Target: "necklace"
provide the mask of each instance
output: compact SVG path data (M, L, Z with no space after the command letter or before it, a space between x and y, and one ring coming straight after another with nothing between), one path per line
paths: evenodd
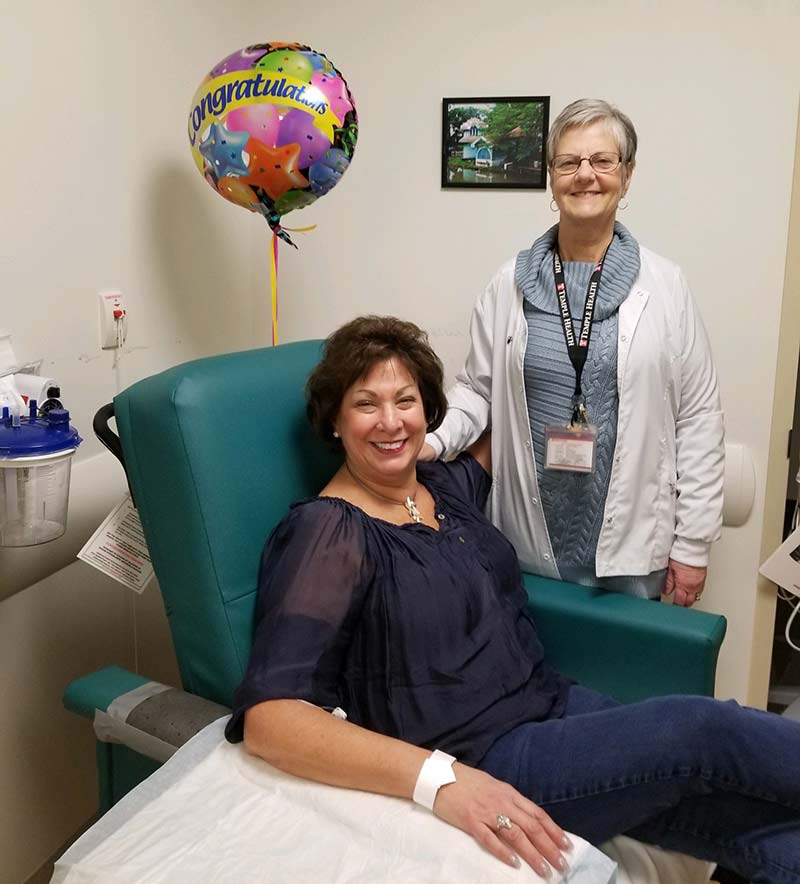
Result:
M345 461L345 467L354 481L372 495L377 498L394 505L404 507L411 519L418 524L422 522L422 516L415 502L416 496L416 492L413 496L407 496L404 501L398 501L377 492L368 486L353 473Z

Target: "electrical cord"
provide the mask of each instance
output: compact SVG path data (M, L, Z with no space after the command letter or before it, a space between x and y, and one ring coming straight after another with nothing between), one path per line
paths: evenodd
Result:
M119 395L122 389L120 369L123 344L125 340L125 331L124 327L125 317L125 311L119 311L120 315L114 315L115 329L115 345L112 366L114 374L114 381L115 395ZM134 672L139 675L139 657L138 624L136 605L136 594L129 591L129 611L133 629L133 642Z
M786 637L786 642L792 650L800 651L796 644L792 640L791 631L792 633L792 623L794 623L794 619L797 615L797 612L800 611L800 600L796 596L792 598L796 603L792 612L789 616L789 618L786 622L786 628L783 633Z

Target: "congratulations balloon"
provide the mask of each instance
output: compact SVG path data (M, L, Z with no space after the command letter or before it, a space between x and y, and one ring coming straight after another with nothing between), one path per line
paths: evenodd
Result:
M345 79L328 58L303 44L275 42L251 45L231 54L214 66L199 86L193 99L188 121L188 135L195 163L207 182L225 199L264 216L278 235L291 242L279 223L283 214L304 207L330 191L337 184L352 160L358 133L357 111Z

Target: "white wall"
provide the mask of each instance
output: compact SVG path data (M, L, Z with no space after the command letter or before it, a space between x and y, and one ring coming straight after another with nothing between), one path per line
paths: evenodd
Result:
M727 531L715 550L705 606L729 616L729 631L720 668L719 694L763 700L762 673L769 637L751 632L757 601L755 589L789 203L800 68L796 50L800 17L795 3L736 0L551 4L514 0L492 7L474 0L453 4L312 1L304 7L231 0L223 8L207 0L16 3L0 0L0 52L5 78L0 154L4 176L0 247L0 328L10 330L20 359L45 358L46 372L59 378L76 423L86 437L80 460L99 452L89 427L94 410L136 379L194 356L260 345L267 341L267 225L211 193L190 161L184 124L190 98L205 70L230 51L256 40L299 39L328 54L351 83L362 123L355 161L339 187L313 207L286 217L288 227L317 223L318 229L281 251L281 340L321 336L358 312L379 311L413 318L430 329L451 375L462 358L471 303L495 267L553 223L546 193L441 191L438 183L442 96L550 94L553 115L570 100L585 95L607 96L631 115L640 132L639 165L623 220L643 243L683 264L708 324L720 372L729 436L752 447L761 484L753 515L745 527ZM92 807L92 750L87 725L59 712L59 692L73 676L109 662L132 665L132 625L128 595L78 563L0 603L0 853L4 880L23 881L86 817ZM130 336L117 375L97 344L96 292L113 284L124 289L130 312ZM150 589L137 604L141 670L163 679L175 673L158 598Z

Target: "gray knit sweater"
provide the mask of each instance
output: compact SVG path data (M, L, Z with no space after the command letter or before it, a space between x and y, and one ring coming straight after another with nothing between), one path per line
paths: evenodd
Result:
M599 288L590 343L582 379L590 420L598 429L595 472L584 474L544 469L544 427L550 424L563 424L570 419L575 373L568 356L559 315L552 266L552 249L558 234L557 224L535 242L531 248L519 254L516 265L516 280L524 296L523 307L528 327L528 340L524 363L525 388L542 505L559 573L563 579L577 579L584 574L594 574L595 558L617 433L618 399L616 379L617 357L618 308L629 292L640 268L639 244L623 226L616 223L614 237L608 251ZM580 325L587 288L594 264L578 262L563 263L570 307L577 331Z

